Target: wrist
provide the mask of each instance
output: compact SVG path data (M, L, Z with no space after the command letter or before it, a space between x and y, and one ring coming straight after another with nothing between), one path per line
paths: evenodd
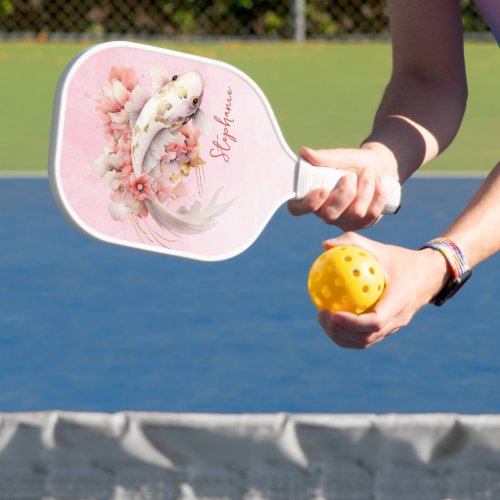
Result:
M375 141L371 141L367 139L361 146L361 149L372 151L377 155L378 159L379 168L376 173L376 175L393 177L399 180L398 167L397 159L391 149L382 143Z
M445 257L441 253L429 248L422 248L419 252L423 261L421 264L420 268L426 270L424 277L425 283L425 302L428 303L441 291L448 281L452 278L452 274Z
M452 239L441 237L430 241L421 249L430 249L443 256L446 262L449 274L451 275L440 291L432 298L431 302L436 306L440 306L446 302L449 298L453 297L468 280L472 274L472 271L460 248L456 244Z

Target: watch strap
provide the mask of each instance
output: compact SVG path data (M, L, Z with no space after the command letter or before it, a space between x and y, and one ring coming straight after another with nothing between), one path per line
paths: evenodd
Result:
M421 249L429 248L440 252L446 260L452 274L452 278L447 282L443 288L431 301L434 304L440 306L448 299L452 297L470 277L472 275L472 271L459 247L453 241L448 238L440 237L432 240L425 244Z

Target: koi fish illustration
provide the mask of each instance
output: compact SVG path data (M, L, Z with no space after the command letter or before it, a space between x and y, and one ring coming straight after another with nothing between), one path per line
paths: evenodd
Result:
M205 84L199 71L191 71L170 77L162 67L154 66L152 70L152 94L143 87L138 85L133 89L131 99L124 105L129 117L131 132L131 153L134 176L138 179L145 174L152 175L158 169L170 143L175 139L173 134L190 121L196 130L201 134L209 132L210 127L208 118L201 108ZM194 202L189 209L184 207L176 211L171 210L157 199L145 199L144 202L149 212L158 225L177 235L184 234L194 234L206 231L215 225L217 217L225 211L231 202L218 205L217 200L220 188L213 196L206 208L202 210L199 202Z
M177 130L191 120L196 128L205 133L209 127L208 119L200 107L203 98L204 82L199 72L193 71L179 75L175 75L153 95L145 103L139 114L137 114L137 103L130 113L132 132L132 162L135 175L139 176L144 173L148 173L154 168L165 153L165 147L172 139L172 132ZM165 74L164 78L169 78Z

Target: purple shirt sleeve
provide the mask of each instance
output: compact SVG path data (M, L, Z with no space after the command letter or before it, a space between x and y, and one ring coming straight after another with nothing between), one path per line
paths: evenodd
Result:
M477 6L481 12L486 22L489 26L498 44L500 45L500 0L474 0Z

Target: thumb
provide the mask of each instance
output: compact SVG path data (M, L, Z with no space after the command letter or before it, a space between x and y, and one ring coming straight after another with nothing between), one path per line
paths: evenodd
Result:
M371 252L371 247L373 242L367 238L354 232L350 231L344 233L337 237L326 240L322 244L325 249L329 249L336 246L349 245L353 245L362 247Z
M318 166L322 166L336 168L343 168L358 171L366 166L366 152L359 149L347 149L343 148L331 149L320 149L316 150L306 147L302 147L299 152L301 157L308 161L312 164Z

